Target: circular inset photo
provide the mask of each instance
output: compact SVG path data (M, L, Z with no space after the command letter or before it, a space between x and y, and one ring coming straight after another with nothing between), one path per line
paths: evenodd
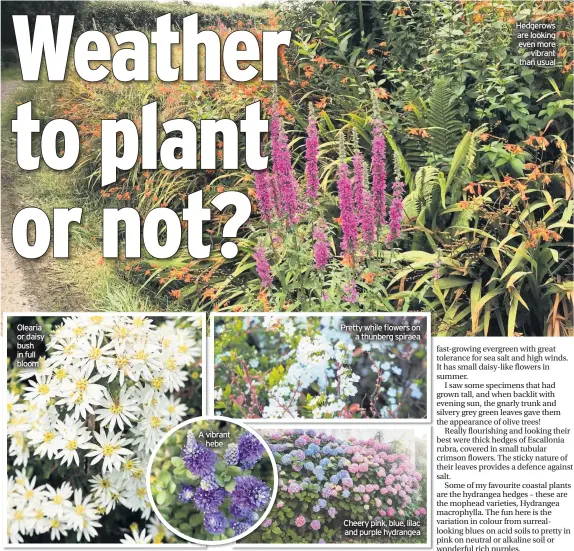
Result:
M277 492L278 480L277 468L271 451L266 443L259 435L243 424L224 417L209 418L201 417L186 421L168 432L153 452L147 470L147 489L154 511L164 525L181 538L194 543L207 544L220 544L229 543L248 535L262 523L270 512Z

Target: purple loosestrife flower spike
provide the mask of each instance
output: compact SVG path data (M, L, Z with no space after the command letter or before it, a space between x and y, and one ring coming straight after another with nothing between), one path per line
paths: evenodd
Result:
M375 215L375 219L377 226L384 226L387 221L386 184L386 142L383 131L383 125L381 119L373 119L373 134L371 158L371 168L373 184L372 189L372 198L374 203Z
M355 213L353 191L352 183L349 177L349 170L344 158L344 136L341 132L340 145L340 164L337 172L338 176L338 181L337 181L342 230L343 231L342 250L349 252L353 252L356 247L358 234L357 225L357 221Z
M392 184L392 191L393 189L391 205L389 212L389 233L388 231L386 242L389 243L396 239L400 236L401 229L401 225L403 218L403 204L404 182L400 181L394 181Z
M359 295L358 292L355 280L351 280L349 283L345 284L344 289L344 293L342 297L342 301L350 303L354 303L358 302Z
M244 432L239 438L237 443L238 449L238 457L240 466L246 469L252 469L255 465L261 458L265 452L265 449L263 445L256 436L248 432Z
M356 151L353 157L353 182L354 194L355 210L359 218L365 206L364 189L364 156L358 151Z
M256 263L256 269L259 277L261 281L261 287L266 288L271 287L273 281L273 277L271 272L271 268L267 258L265 248L260 245L255 248L253 257L254 256Z
M319 186L318 163L319 147L319 143L317 121L312 103L309 103L309 114L307 130L306 147L306 166L305 170L306 178L306 190L308 198L312 200L317 199Z
M324 221L320 221L315 227L313 231L313 237L315 241L314 246L314 251L315 265L318 270L323 270L328 263L330 254L329 251L329 241L326 232L326 227Z
M298 211L297 182L294 176L293 171L287 135L284 130L282 121L279 114L277 100L275 101L272 108L272 114L270 127L271 141L271 153L273 165L273 171L276 178L281 200L281 212L285 213L288 226L295 224L297 220Z
M364 243L368 245L372 243L376 240L376 214L372 196L368 188L369 180L368 170L365 162L364 170L363 187L363 194L364 202L363 207L359 212Z
M271 222L274 205L271 193L272 189L269 176L268 177L267 171L255 171L255 188L257 201L262 218L267 222Z
M218 457L216 453L197 442L193 433L189 430L187 437L187 442L181 452L181 457L186 467L192 474L203 477L213 474Z

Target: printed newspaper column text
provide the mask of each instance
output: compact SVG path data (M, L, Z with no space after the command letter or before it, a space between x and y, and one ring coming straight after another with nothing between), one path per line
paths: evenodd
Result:
M573 547L570 514L573 503L573 440L570 427L573 418L571 342L566 339L550 338L507 339L503 338L474 338L450 339L435 339L435 468L435 542L437 551L458 550L487 551L529 551L552 545L559 551Z

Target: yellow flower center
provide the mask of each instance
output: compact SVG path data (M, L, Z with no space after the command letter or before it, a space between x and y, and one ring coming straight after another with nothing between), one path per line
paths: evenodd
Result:
M84 335L86 331L85 327L75 327L73 331L76 337L77 336L82 336Z
M161 423L161 419L159 417L155 416L154 415L151 419L150 423L153 428L157 428L160 424Z
M145 319L141 317L137 317L133 319L133 322L132 322L135 327L143 327L145 324Z
M103 319L104 319L103 316L92 316L89 318L92 324L98 324L102 323Z
M80 515L80 516L84 514L85 510L85 508L83 505L79 505L74 508L76 514Z
M102 448L102 455L105 457L109 457L113 455L116 449L116 447L110 444L105 444Z
M137 496L142 499L145 499L147 492L146 487L142 487L137 490Z
M106 489L110 487L110 482L108 480L104 479L100 481L100 487Z
M39 384L37 388L39 394L44 395L48 394L50 390L50 388L48 384L42 383L43 384Z
M73 353L76 345L73 343L71 343L69 344L63 348L63 352L67 355L69 355Z
M121 413L123 410L123 406L120 404L118 404L114 403L110 408L110 412L115 415L121 414Z
M78 446L76 440L70 440L66 445L66 449L72 451L76 450Z
M44 433L44 440L43 438L44 443L48 443L52 441L55 437L55 432L49 431L48 431Z
M22 520L24 516L23 512L21 511L16 511L14 516L16 520Z
M91 349L89 353L89 359L93 360L97 360L101 358L102 354L101 348L95 347Z
M128 366L129 362L128 358L125 356L118 356L116 359L116 364L118 368L118 369L122 370L126 368Z
M172 357L171 357L167 360L166 367L169 371L173 371L177 368L177 364L174 358Z
M87 390L88 386L88 380L84 378L77 381L76 382L76 389L80 391L80 392L84 392Z
M135 358L138 360L143 361L147 361L149 355L143 350L138 350L135 356Z
M54 528L59 528L61 523L60 522L60 521L56 519L52 519L51 523L51 527Z
M54 497L53 502L53 503L57 505L61 505L63 502L64 501L63 496L62 496L58 494Z
M67 373L66 369L62 367L60 368L54 372L55 377L59 380L61 381L62 380L66 377Z
M160 377L158 376L151 381L152 386L157 390L159 390L163 387L164 381L163 377Z
M29 500L34 496L34 494L33 490L28 489L25 493L25 497L28 501Z

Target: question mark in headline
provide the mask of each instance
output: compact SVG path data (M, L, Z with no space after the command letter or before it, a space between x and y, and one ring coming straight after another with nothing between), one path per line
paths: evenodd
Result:
M220 212L230 205L234 205L236 209L231 218L225 223L222 234L224 238L233 237L237 237L239 228L248 220L251 214L251 203L247 196L239 192L234 191L230 191L219 194L211 202ZM227 259L233 259L238 253L238 247L236 243L229 241L222 243L220 250L223 257Z

